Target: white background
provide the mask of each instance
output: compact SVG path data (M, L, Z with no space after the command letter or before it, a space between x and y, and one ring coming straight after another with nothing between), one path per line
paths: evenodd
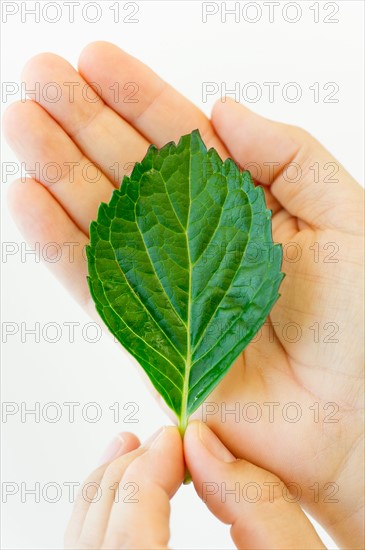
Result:
M319 2L319 23L314 23L315 11L310 9L316 2L299 1L301 16L295 24L284 20L294 18L295 13L286 1L276 8L273 22L269 22L269 10L261 1L241 15L238 22L228 14L226 24L221 21L222 5L218 3L219 12L202 23L202 3L192 1L138 1L137 23L122 22L131 9L123 10L125 2L119 2L121 21L116 23L110 7L116 2L99 2L102 16L96 24L84 20L81 8L89 2L82 1L75 11L75 23L68 23L68 11L62 2L57 2L61 15L60 21L52 24L41 15L38 24L31 15L21 17L22 9L34 7L34 2L12 2L20 8L17 14L9 16L6 23L3 2L2 49L3 82L19 82L22 65L33 55L43 51L51 51L63 56L75 65L80 51L91 40L109 40L142 60L197 104L208 114L219 93L202 103L202 82L227 83L226 87L231 90L238 81L241 91L249 81L261 85L262 98L250 105L252 109L268 117L303 126L323 142L357 179L362 180L362 113L363 80L362 75L363 1ZM23 423L18 413L3 423L3 447L2 480L28 486L57 482L63 490L59 503L49 503L43 497L38 504L30 494L22 504L20 493L9 498L3 509L3 549L61 548L64 528L71 511L65 482L80 482L94 468L103 449L119 430L133 431L143 440L168 419L149 394L132 362L105 334L95 343L86 342L81 331L90 320L51 275L44 265L36 262L33 255L27 255L23 262L20 253L2 259L2 323L16 322L20 332L8 338L2 353L2 399L6 402L26 403L28 407L54 402L61 404L63 416L59 422L48 422L46 411L37 423L29 415ZM233 548L228 529L213 518L190 487L182 487L172 504L172 548ZM49 322L59 323L61 338L56 344L46 341L56 334L51 331L37 343L31 334L22 339L20 325L24 321L29 329L39 322L41 329ZM16 243L21 248L23 240L2 201L2 241ZM102 419L94 424L81 415L81 408L90 401L100 403ZM283 100L282 89L289 82L296 82L303 93L296 103ZM336 103L323 102L332 88L322 89L329 82L337 83ZM64 402L79 402L74 422L70 423ZM123 410L123 406L132 401L139 410L133 417L138 423L128 423L126 417L133 407ZM269 102L268 91L263 82L279 82L273 102ZM117 424L109 407L117 401L120 405L121 421ZM70 344L66 322L80 323L75 329L75 341ZM16 162L13 152L3 143L3 161ZM314 92L308 88L319 82L320 98L314 102ZM2 99L2 109L20 95ZM2 194L4 199L9 182L3 177ZM90 19L95 18L96 11L91 7L85 14ZM56 11L50 7L45 18L55 18ZM263 13L256 23L248 22L256 17L259 7ZM332 548L336 546L322 533L323 540ZM326 16L330 19L339 19L338 23L323 23ZM90 329L86 337L94 339L95 332ZM239 6L245 10L246 1Z

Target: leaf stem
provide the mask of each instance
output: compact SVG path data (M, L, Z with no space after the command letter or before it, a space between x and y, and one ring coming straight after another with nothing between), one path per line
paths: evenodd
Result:
M187 419L188 421L186 414L182 414L180 418L179 417L178 429L182 438L183 438L187 427Z
M186 414L182 414L180 418L179 417L178 429L181 436L182 440L184 439L184 435L187 427L187 422L188 418L187 418ZM190 484L192 480L189 470L186 468L184 477L183 484L186 485Z

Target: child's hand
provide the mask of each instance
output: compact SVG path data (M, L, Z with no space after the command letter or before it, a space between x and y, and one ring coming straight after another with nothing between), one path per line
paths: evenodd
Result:
M211 430L203 422L193 422L188 425L184 439L185 459L196 489L199 495L218 519L230 525L232 538L237 548L250 550L259 549L298 550L311 549L319 550L325 548L312 525L295 499L297 495L285 486L283 482L273 474L243 459L236 459Z
M182 483L185 468L181 436L176 428L167 427L154 436L144 446L139 446L138 440L131 434L122 434L123 442L117 439L113 444L111 456L105 458L106 462L91 474L85 482L75 505L65 538L66 549L110 550L124 548L129 550L152 549L167 549L170 534L169 529L170 499ZM243 549L270 548L283 550L306 549L318 550L324 547L313 527L297 503L289 502L295 498L276 476L242 459L238 461L205 424L194 421L188 426L184 441L186 461L196 489L199 495L218 519L232 526L231 533L236 546Z
M266 187L267 203L273 211L274 240L284 244L284 271L287 275L281 287L281 295L259 340L248 347L209 399L215 412L206 419L231 452L275 473L284 481L301 483L304 505L344 545L350 533L359 532L361 520L362 413L363 323L363 266L362 189L319 143L302 130L263 119L231 101L216 104L211 122L193 105L141 63L111 44L94 42L81 53L78 73L64 60L52 54L42 54L28 62L23 77L29 90L38 85L43 92L37 101L19 102L10 106L4 116L6 136L19 158L31 169L38 162L38 176L25 183L15 181L10 190L10 204L17 221L29 242L58 242L64 248L61 261L47 264L70 291L89 311L94 312L86 281L87 268L82 249L88 242L88 229L101 201L107 202L132 162L142 159L150 142L160 146L198 127L208 147L214 146L224 158L229 154L243 166L250 162L253 176ZM246 421L242 407L252 401L261 416L257 422ZM58 101L54 101L49 82L57 82L62 92ZM328 501L332 488L338 486L336 506ZM87 87L87 82L94 82L104 101ZM314 500L314 486L320 493ZM289 421L298 414L298 422Z
M122 548L135 549L167 549L169 537L169 520L170 508L169 501L183 481L185 469L181 436L176 428L166 426L142 446L132 434L122 434L124 441L117 445L118 439L114 444L112 456L105 457L106 462L93 472L86 481L75 505L65 537L65 545L67 549L84 550L118 549Z

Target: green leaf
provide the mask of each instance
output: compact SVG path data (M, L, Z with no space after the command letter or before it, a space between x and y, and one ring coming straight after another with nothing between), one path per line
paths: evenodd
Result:
M167 404L177 414L181 431L185 429L188 417L207 397L260 328L278 297L278 289L283 276L280 271L282 258L281 247L272 243L271 211L267 210L262 188L254 186L249 171L241 173L231 158L223 162L214 149L207 150L197 130L181 138L178 144L169 143L159 150L151 145L143 161L136 164L130 177L124 177L120 190L115 190L109 204L100 204L97 221L92 223L90 229L90 245L87 249L90 291L100 315L110 330L126 349L135 357Z

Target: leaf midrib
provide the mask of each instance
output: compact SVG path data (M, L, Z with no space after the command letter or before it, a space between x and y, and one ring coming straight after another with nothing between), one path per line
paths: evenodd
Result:
M189 383L191 364L191 302L192 280L192 266L190 253L189 238L188 233L190 220L191 204L191 161L193 153L190 151L188 173L189 174L188 183L189 196L187 221L185 231L187 249L189 272L188 297L188 301L187 334L187 355L185 367L184 379L182 395L182 402L180 418L180 428L184 431L186 427L187 419L187 408L189 392ZM191 147L191 140L190 145Z

